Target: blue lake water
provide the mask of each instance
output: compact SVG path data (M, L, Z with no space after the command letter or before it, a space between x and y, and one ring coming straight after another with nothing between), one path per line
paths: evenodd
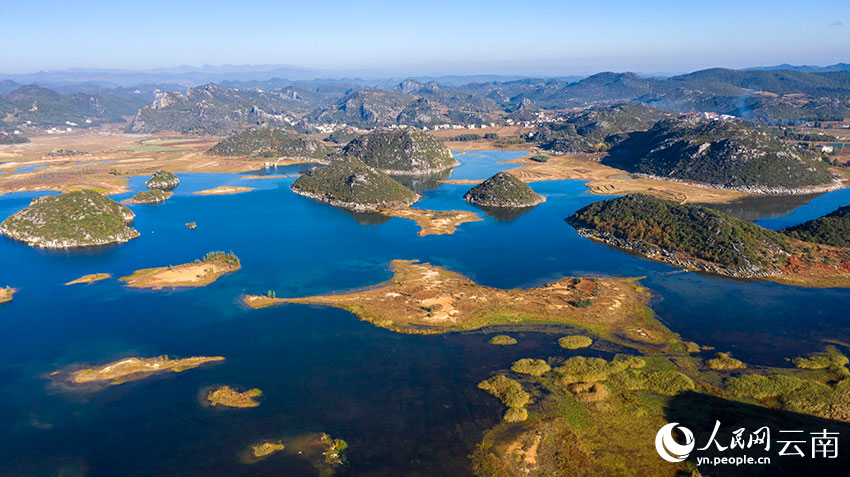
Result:
M502 405L474 385L520 357L568 356L554 343L559 334L522 332L517 347L492 347L485 332L424 336L399 335L364 323L344 311L322 307L291 305L253 311L239 304L241 294L274 291L279 297L312 295L373 285L390 277L389 262L394 259L416 259L449 268L490 287L530 287L570 275L642 276L655 297L652 305L662 321L684 337L755 364L784 365L787 358L823 349L825 338L850 342L850 290L800 288L674 272L673 267L640 259L579 237L563 219L579 208L604 197L589 194L580 180L531 183L548 201L521 215L503 221L482 213L483 221L461 225L454 235L418 237L414 221L396 218L374 225L340 209L296 195L288 189L294 178L250 180L235 174L183 174L174 196L162 205L133 205L139 238L122 245L94 250L57 252L33 249L0 236L0 284L20 289L13 301L0 307L0 475L308 475L315 470L300 457L281 453L254 465L240 464L237 454L257 440L324 431L349 442L349 463L341 473L376 475L462 475L468 472L468 457L484 431L501 420ZM97 393L68 392L55 385L46 375L73 364L104 363L129 356L222 355L225 363L112 387ZM88 273L107 272L118 278L137 269L190 262L212 250L233 251L240 257L243 269L204 288L168 291L131 290L112 280L68 287L62 284ZM758 223L775 229L816 217L847 204L850 194L843 190L818 196L782 215L739 204L744 213L766 218ZM218 383L260 388L265 393L261 407L221 412L199 405L200 390ZM482 179L512 165L501 164L523 153L477 151L460 157L452 179ZM479 210L461 199L469 185L435 184L424 188L417 208ZM36 193L0 195L0 220L26 206ZM257 188L246 194L199 197L192 192L221 185L243 185ZM129 188L142 191L146 177L133 177ZM278 167L276 174L294 174L303 167ZM194 220L198 227L191 231L183 225Z

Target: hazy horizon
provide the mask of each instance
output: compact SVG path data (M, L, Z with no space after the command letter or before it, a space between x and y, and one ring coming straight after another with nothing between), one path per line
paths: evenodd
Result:
M0 33L5 52L0 62L0 73L11 75L80 68L144 70L194 65L287 65L320 73L374 77L466 75L581 76L603 71L633 71L645 74L673 74L715 67L738 68L788 64L827 65L846 61L850 45L850 7L845 2L827 1L805 4L788 1L724 2L700 5L682 4L665 0L635 4L619 1L597 2L591 5L546 1L526 2L521 5L504 1L452 3L440 0L423 5L371 1L354 4L330 0L319 6L303 4L284 5L266 1L235 4L231 2L165 2L158 0L137 4L119 4L97 0L81 6L52 0L37 3L16 3L3 6L10 21Z

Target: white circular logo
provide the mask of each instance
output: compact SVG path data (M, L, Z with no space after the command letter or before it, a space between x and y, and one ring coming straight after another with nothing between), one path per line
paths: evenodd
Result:
M685 442L683 445L676 442L672 434L678 423L671 423L662 427L658 432L656 436L655 443L658 454L664 459L669 462L680 462L686 459L695 446L694 438L692 433L689 429L679 426L679 430L684 434Z

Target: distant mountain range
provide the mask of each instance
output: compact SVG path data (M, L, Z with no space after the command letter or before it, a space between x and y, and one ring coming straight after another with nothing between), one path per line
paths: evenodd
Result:
M546 113L628 103L677 112L701 111L732 115L768 125L793 124L808 121L844 120L850 116L850 71L838 70L846 65L832 65L834 71L812 72L775 68L739 70L716 68L665 78L641 76L635 73L603 72L584 78L518 78L490 76L456 76L429 80L297 79L285 79L278 74L312 76L311 71L277 66L187 67L142 71L81 69L36 74L26 78L82 79L86 81L51 84L37 81L25 84L13 78L0 80L0 111L6 127L78 125L82 127L136 116L127 131L141 133L164 131L225 135L251 127L262 126L309 131L320 125L345 124L367 129L397 125L424 127L453 124L482 125L507 119L520 123L533 122ZM187 87L180 82L225 77L230 79ZM570 148L588 148L603 138L593 138L586 144L561 144ZM125 86L106 87L105 77L121 81Z
M774 66L760 67L755 67L744 69L747 70L765 70L769 71L776 70L780 70L795 71L813 73L831 72L850 71L850 64L846 63L837 63L837 64L826 66L802 65L797 65L783 64Z

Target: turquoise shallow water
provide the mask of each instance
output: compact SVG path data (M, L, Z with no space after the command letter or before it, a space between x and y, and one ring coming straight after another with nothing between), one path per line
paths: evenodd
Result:
M240 295L274 290L278 296L302 296L372 285L390 277L389 262L396 258L427 261L465 274L482 284L499 287L529 287L570 275L642 276L655 297L652 304L661 319L684 338L732 352L740 359L757 364L785 364L785 358L821 349L826 338L850 342L850 290L806 289L691 274L669 274L673 267L643 260L581 238L563 219L582 206L605 198L589 194L579 180L531 184L548 201L519 216L503 221L482 213L483 221L462 225L454 235L418 237L415 222L396 218L378 224L290 192L292 178L248 180L234 174L183 174L175 196L162 205L132 205L141 237L126 244L95 250L63 252L37 250L0 237L0 283L21 289L12 302L0 308L0 475L187 475L302 475L314 472L309 463L294 455L279 455L251 466L239 463L236 455L256 440L323 431L350 442L349 464L342 472L359 475L462 475L467 472L467 457L484 430L498 422L503 409L496 400L475 388L476 383L520 357L565 356L555 343L558 334L526 331L515 348L489 346L483 333L414 336L400 335L365 324L344 311L321 307L290 305L252 312L238 303ZM98 393L70 393L54 385L46 374L76 363L103 363L129 356L223 355L225 363L114 387ZM202 289L164 291L130 290L113 280L70 287L61 284L88 273L108 272L121 277L137 269L192 261L211 250L235 251L244 268ZM224 412L200 406L199 390L217 383L260 388L266 394L259 408ZM813 218L849 202L846 190L817 197L785 214L766 213L756 205L745 211L775 228ZM480 151L461 157L452 179L482 179L508 166L499 162L519 157L520 153ZM431 183L420 188L424 196L417 208L478 210L460 198L470 186ZM36 193L0 196L0 219L27 205ZM247 185L257 190L238 195L196 196L191 192L221 185ZM142 190L145 177L131 178L131 190ZM298 172L296 166L277 170L277 174ZM197 230L183 226L196 220Z

